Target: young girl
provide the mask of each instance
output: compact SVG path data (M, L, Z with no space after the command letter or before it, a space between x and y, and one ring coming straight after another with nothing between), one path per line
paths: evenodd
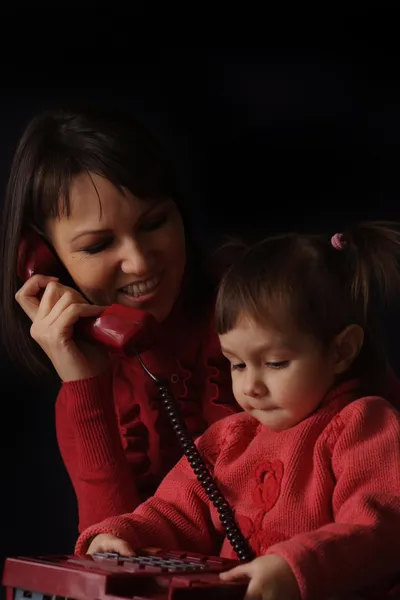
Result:
M331 239L321 236L287 235L267 240L251 248L231 266L220 286L216 311L216 323L223 352L231 364L233 392L244 412L224 419L210 427L196 443L233 511L239 526L257 557L221 576L224 580L248 577L248 598L321 600L343 594L358 593L361 598L387 598L400 577L400 414L380 395L385 378L386 362L379 329L380 303L400 288L400 275L397 259L400 254L400 233L384 224L363 224ZM152 546L236 557L212 503L208 499L188 462L184 457L163 481L155 494L130 514L111 518L83 532L76 545L77 554L112 551L127 555L140 548Z
M59 447L77 496L80 530L105 518L131 510L154 492L161 479L183 454L158 399L158 391L134 357L109 355L100 344L80 338L74 326L80 317L97 317L109 304L121 304L154 317L160 323L143 356L159 375L169 379L183 417L192 435L200 435L210 423L240 410L232 396L228 367L223 362L213 321L216 285L197 246L186 216L175 172L157 140L143 126L129 116L103 109L77 110L55 109L33 117L22 136L13 159L3 210L0 258L3 279L0 288L1 327L4 347L40 377L45 366L56 372L62 383L56 405L56 424ZM40 270L25 283L17 277L17 256L21 240L31 239L33 230L46 241L65 268L65 278Z

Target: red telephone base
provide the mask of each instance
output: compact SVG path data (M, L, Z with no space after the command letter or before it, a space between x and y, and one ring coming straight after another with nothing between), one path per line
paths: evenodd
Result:
M131 558L126 558L111 554L101 554L91 557L60 556L7 558L1 583L6 587L7 600L23 600L27 598L34 600L46 600L52 597L74 600L181 600L243 600L248 585L243 582L228 583L220 581L218 573L235 566L238 562L194 553L168 552L157 549L148 549Z

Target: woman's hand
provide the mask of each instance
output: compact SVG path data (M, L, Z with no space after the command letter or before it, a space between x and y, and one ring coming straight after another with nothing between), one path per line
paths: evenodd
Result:
M74 326L80 317L98 317L107 307L90 305L79 292L58 282L58 278L41 275L34 275L19 289L16 295L16 300L21 307L32 321L31 336L41 347L51 361L62 381L72 381L95 376L103 372L108 362L108 352L98 344L76 339L74 335Z

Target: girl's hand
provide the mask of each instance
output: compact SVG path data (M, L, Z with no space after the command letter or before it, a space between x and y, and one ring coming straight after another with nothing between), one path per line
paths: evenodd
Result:
M225 581L232 581L244 579L249 579L245 600L300 600L300 591L293 573L286 561L279 556L271 554L259 557L248 563L239 566L220 574L220 578Z
M113 552L117 553L122 556L134 556L134 552L128 543L121 539L113 535L109 534L97 534L91 541L86 554L91 554L99 552L103 553L108 552Z

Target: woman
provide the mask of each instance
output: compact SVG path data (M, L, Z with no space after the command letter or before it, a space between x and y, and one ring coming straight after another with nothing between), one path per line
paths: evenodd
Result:
M100 111L80 112L54 110L35 117L23 133L13 160L4 204L2 242L3 286L1 292L2 328L4 342L9 351L37 373L50 362L62 382L56 405L56 425L59 448L77 496L80 530L111 516L129 511L154 492L159 482L181 456L181 450L160 404L157 388L133 356L109 353L102 345L80 337L74 326L81 317L96 317L108 306L115 303L148 313L159 322L150 346L141 355L145 364L161 379L167 379L191 434L196 437L211 423L238 410L231 392L228 365L222 357L213 322L214 282L201 262L187 223L173 171L156 140L138 123L129 118ZM17 256L21 241L32 231L38 232L55 253L65 268L69 281L38 272L22 284L17 275Z

